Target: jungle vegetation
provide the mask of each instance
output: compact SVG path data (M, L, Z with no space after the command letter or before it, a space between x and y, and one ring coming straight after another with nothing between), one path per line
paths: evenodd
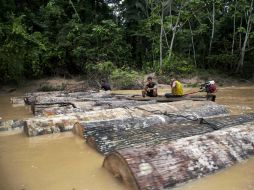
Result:
M14 82L18 83L21 79L35 79L47 76L62 76L69 77L79 75L97 77L122 77L126 75L134 75L139 72L155 72L163 74L177 73L186 74L191 73L198 69L209 70L217 70L232 75L238 75L246 78L253 77L254 65L254 0L21 0L0 0L0 83Z

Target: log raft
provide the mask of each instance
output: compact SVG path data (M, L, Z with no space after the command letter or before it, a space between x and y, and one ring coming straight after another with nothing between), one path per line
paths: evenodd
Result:
M89 136L101 131L105 132L107 131L114 131L132 129L141 129L147 127L154 126L152 125L168 124L179 121L188 120L196 120L199 118L205 118L223 116L227 114L227 110L223 107L213 103L208 105L203 105L199 107L184 110L184 111L175 112L171 110L164 112L157 110L146 110L152 113L158 113L155 115L153 114L145 118L141 117L134 117L123 119L117 119L89 122L83 121L85 122L79 122L75 123L73 130L74 133L81 137L87 138ZM144 111L145 111L145 108L135 107ZM206 122L209 122L208 119Z
M25 94L25 98L24 99L26 103L26 104L30 105L34 103L53 103L62 102L81 101L86 101L87 98L92 98L96 99L101 98L109 98L113 96L109 93L111 92L96 92L92 91L82 92L69 93L64 91L54 91L52 92L39 92L29 93Z
M18 130L22 130L25 125L25 121L23 120L8 120L6 121L0 121L0 131L7 131Z
M100 100L91 100L82 102L63 102L53 103L33 104L31 107L33 113L37 116L44 116L55 115L73 113L83 112L99 110L116 108L123 107L138 106L140 105L153 104L157 102L151 100L151 101L144 102L128 100L121 100L109 98Z
M249 122L242 125L238 125L209 133L185 138L170 142L166 142L153 146L144 146L136 148L129 148L116 151L107 156L104 161L103 166L115 176L123 180L123 182L133 190L163 190L188 181L194 179L213 173L219 170L230 166L245 159L254 154L254 122Z
M129 121L129 123L119 122L110 123L106 121L101 123L105 123L105 125L98 124L97 127L94 127L96 122L88 123L84 131L84 135L88 144L99 152L105 155L113 151L130 147L136 147L146 145L154 145L160 143L164 141L170 141L191 136L203 134L211 132L220 129L237 125L251 121L254 121L254 114L246 114L248 115L229 116L205 120L203 118L201 124L199 120L189 120L189 118L175 118L163 116L151 116L147 118L138 119L137 117L134 121ZM178 119L182 119L181 123Z
M106 131L107 130L112 131L113 129L116 130L138 128L148 127L154 125L165 124L178 121L179 120L191 120L203 117L222 116L228 113L226 109L222 106L209 102L208 104L204 104L194 103L192 108L185 107L187 110L175 112L174 106L178 107L179 111L185 108L180 106L184 105L179 103L163 104L155 104L158 106L158 110L154 108L154 104L152 109L150 105L135 107L135 109L140 110L152 115L145 118L141 117L118 118L110 120L94 121L95 122L90 121L78 122L74 124L73 130L74 134L76 134L81 137L86 138L97 132L97 130L101 131L102 130ZM165 107L169 110L165 112ZM129 111L133 111L134 108L129 110ZM157 115L152 114L157 112ZM187 101L186 103L191 103Z
M202 107L213 106L217 107L221 111L225 113L227 112L223 105L221 106L209 101L195 102L197 101L182 101L180 102L164 103L143 105L134 107L126 108L118 108L105 110L93 111L84 113L80 113L61 115L54 116L48 117L42 117L27 119L26 121L26 125L24 128L24 130L28 136L33 136L52 133L65 131L67 130L71 130L76 122L102 120L121 118L144 117L153 114L153 112L159 112L163 113L166 112L173 113L179 111L198 109Z

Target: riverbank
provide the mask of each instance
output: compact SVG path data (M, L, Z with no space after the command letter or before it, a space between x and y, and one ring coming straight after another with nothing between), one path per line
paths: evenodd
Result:
M79 76L69 79L58 77L46 78L35 80L24 81L18 85L8 84L0 86L0 94L6 94L16 92L20 93L40 91L58 91L60 90L75 91L100 90L100 79L85 79ZM248 80L239 78L231 77L225 75L209 74L200 74L195 76L191 76L179 77L178 80L182 82L183 86L186 88L197 88L206 81L210 80L214 80L219 87L229 87L254 86L254 80L252 79ZM155 73L151 73L149 74L141 74L132 78L127 78L129 85L124 84L123 79L116 80L112 81L110 78L109 81L114 91L115 90L137 90L142 89L145 83L148 76L152 76L154 79L154 81L158 83L158 89L170 89L169 81L171 77L163 75L161 76L155 75Z

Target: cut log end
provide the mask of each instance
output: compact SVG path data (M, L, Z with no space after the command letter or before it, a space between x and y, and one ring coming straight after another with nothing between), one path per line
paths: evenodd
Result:
M114 177L119 179L131 189L135 190L139 190L140 189L132 172L125 160L119 153L115 152L113 153L112 153L105 158L103 163L103 167L107 169Z
M72 131L74 134L82 138L85 138L83 137L84 129L80 124L79 122L78 122L74 124Z

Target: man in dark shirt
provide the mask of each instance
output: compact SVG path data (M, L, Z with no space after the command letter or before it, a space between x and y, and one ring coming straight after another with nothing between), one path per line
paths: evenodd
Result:
M152 77L150 75L147 79L147 84L145 86L143 92L142 90L142 95L143 97L147 96L152 97L156 97L157 95L157 88L156 83L152 81Z
M109 84L110 83L108 83L104 80L100 81L102 82L101 85L101 89L103 89L105 91L111 90L111 88Z

